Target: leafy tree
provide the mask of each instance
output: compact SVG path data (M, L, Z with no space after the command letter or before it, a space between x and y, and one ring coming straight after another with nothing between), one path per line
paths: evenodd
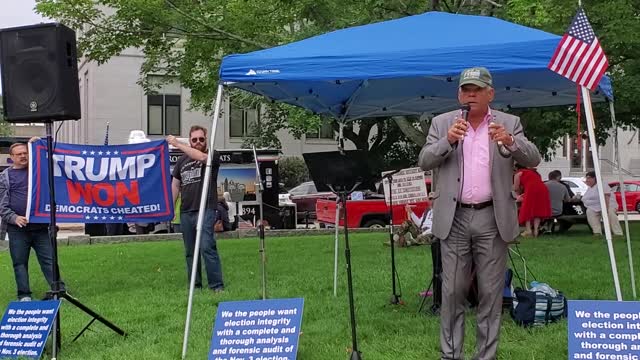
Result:
M640 111L640 105L635 98L640 89L640 39L637 35L640 30L640 22L637 15L640 10L640 2L636 0L584 0L583 4L585 11L608 58L610 66L608 72L612 80L615 98L616 118L619 125L627 128L631 127L636 128L640 127L640 121L637 115ZM577 10L576 1L539 0L534 2L526 0L509 0L508 5L505 9L503 15L506 19L527 26L535 27L552 33L561 34L565 32ZM608 104L594 104L594 109L600 143L606 136L606 129L611 127Z
M278 166L280 181L284 186L284 188L288 190L302 183L310 180L308 169L303 159L299 157L284 157L279 160Z
M146 58L141 70L141 84L147 89L151 88L146 75L162 72L179 78L183 86L191 90L193 107L205 111L210 111L218 78L219 63L223 55L248 52L297 40L332 30L406 16L433 10L494 16L559 34L564 32L576 10L576 2L572 0L437 0L266 0L258 1L236 0L37 0L37 12L82 30L79 42L80 51L88 58L102 63L130 46L142 49ZM638 104L633 99L640 85L639 40L636 35L639 29L637 0L584 0L585 8L610 60L616 98L618 120L626 127L638 127ZM359 121L360 131L354 131L350 123L345 130L345 137L372 156L382 159L380 164L390 164L392 155L411 141L417 145L404 149L413 151L423 144L430 119L411 117L394 117L393 121L381 119ZM278 147L277 130L284 129L299 137L310 129L317 128L323 120L304 111L287 105L266 103L247 95L241 95L249 102L264 104L268 114L249 142ZM575 116L567 107L518 111L527 125L527 133L547 155L558 137L575 131ZM606 135L608 120L606 105L595 106L599 134Z

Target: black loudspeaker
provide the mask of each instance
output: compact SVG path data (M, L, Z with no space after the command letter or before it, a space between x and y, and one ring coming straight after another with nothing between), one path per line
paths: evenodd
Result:
M77 119L81 118L76 40L74 31L58 23L51 23L4 29L0 30L0 71L2 75L3 105L5 118L9 122L23 122L27 123Z

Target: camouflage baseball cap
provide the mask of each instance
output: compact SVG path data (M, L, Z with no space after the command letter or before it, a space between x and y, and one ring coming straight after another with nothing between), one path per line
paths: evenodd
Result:
M459 87L467 84L471 84L476 85L483 88L488 86L492 86L492 77L489 71L484 67L472 67L474 68L469 68L462 71L460 77Z

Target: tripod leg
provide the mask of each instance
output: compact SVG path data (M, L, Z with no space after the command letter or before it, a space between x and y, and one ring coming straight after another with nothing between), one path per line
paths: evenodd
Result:
M348 292L349 300L350 315L352 335L352 351L350 360L361 360L361 355L358 349L357 340L355 309L353 291L352 271L351 266L351 259L349 242L348 237L347 212L346 194L341 192L341 201L343 205L343 219L344 225L345 247L345 253L347 269Z
M54 330L53 328L52 330L51 343L50 341L52 358L55 359L59 353L61 348L61 341L60 318L60 311L59 309L57 314L56 315L56 319L57 325ZM55 334L54 332L55 329Z
M423 308L427 301L427 299L428 297L426 293L425 295L421 301L421 303L418 310L418 313L422 312ZM427 294L431 288L433 284L433 276L426 290Z
M96 318L93 318L80 332L76 335L72 341L73 342L75 342L84 332L85 331L95 322Z
M60 297L65 299L92 317L111 329L118 334L122 336L127 336L126 332L115 325L83 304L78 300L66 293L62 293Z

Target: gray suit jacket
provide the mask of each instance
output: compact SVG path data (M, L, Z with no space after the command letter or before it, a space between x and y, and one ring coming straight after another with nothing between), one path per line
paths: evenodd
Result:
M460 112L456 110L435 117L432 121L425 145L422 149L419 156L419 164L423 170L433 170L433 185L435 189L433 195L433 225L432 232L438 239L446 239L450 232L460 192L461 180L461 146L451 146L447 139L447 132ZM513 135L518 149L506 158L499 153L497 144L491 143L490 148L491 184L495 217L500 235L505 242L512 242L519 234L515 196L512 191L514 169L514 161L526 167L535 167L540 163L541 158L536 146L525 138L522 126L518 117L501 112L492 109L493 122L503 125L507 131Z

